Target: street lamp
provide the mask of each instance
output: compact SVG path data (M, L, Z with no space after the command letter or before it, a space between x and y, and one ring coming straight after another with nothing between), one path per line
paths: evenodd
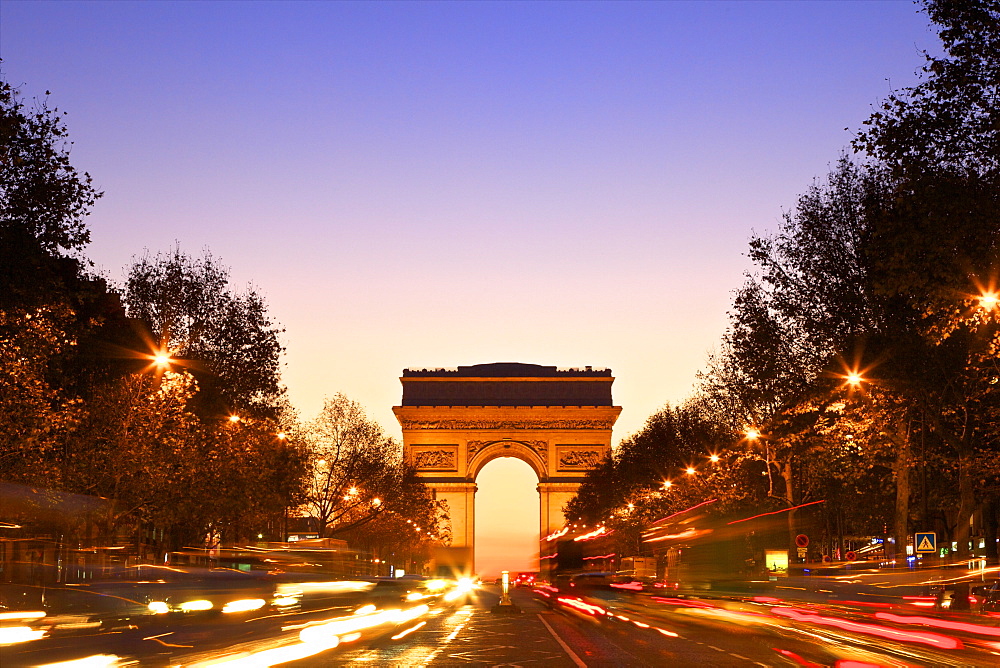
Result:
M693 475L696 473L696 469L694 467L690 466L686 468L686 473L689 475Z
M719 462L720 458L717 454L711 454L709 458L712 463L716 463Z
M991 310L997 307L1000 297L997 292L991 292L986 292L981 295L979 299L979 303L981 307L987 310Z
M228 419L231 423L236 423L240 422L241 418L237 415L233 414L235 415L230 415Z
M850 372L846 377L847 384L853 387L859 387L864 380L864 378L857 372Z
M761 437L759 431L751 427L746 429L745 434L745 438L749 441L755 441Z

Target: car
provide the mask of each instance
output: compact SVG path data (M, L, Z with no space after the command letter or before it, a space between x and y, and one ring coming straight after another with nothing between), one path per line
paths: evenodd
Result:
M513 579L511 582L512 586L517 587L523 587L527 586L529 587L533 585L538 577L539 573L537 572L519 572Z
M971 596L977 600L979 612L986 613L995 613L1000 612L1000 582L977 586L972 589Z

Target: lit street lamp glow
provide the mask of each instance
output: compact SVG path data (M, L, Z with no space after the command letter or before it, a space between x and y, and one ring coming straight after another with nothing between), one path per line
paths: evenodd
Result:
M986 292L979 298L979 303L982 308L989 310L997 307L1000 297L997 292Z
M696 473L696 469L690 466L686 469L686 473L689 475L693 475Z
M745 433L745 437L747 440L754 441L760 437L760 433L756 429L752 428L747 428Z
M856 372L852 372L847 375L846 380L848 384L855 387L860 386L864 379L861 375Z
M710 457L710 461L714 463L717 463L720 459L720 457L716 454L712 454Z
M668 489L672 487L673 485L672 481L668 480L664 481L663 486L664 489Z
M233 423L239 423L241 418L237 415L230 415L228 419L229 419L229 421Z

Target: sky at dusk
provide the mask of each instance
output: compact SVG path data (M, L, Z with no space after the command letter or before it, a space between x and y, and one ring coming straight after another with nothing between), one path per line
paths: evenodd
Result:
M107 277L120 282L133 256L180 247L195 256L208 249L231 269L235 287L255 284L286 331L284 379L292 401L307 419L317 413L325 396L341 391L359 402L395 436L400 433L390 408L400 402L403 367L450 367L500 361L612 368L615 403L624 407L614 434L617 443L666 402L682 402L722 336L732 296L750 267L745 254L750 234L771 232L813 179L824 175L881 98L915 81L923 51L939 44L926 18L910 2L473 2L37 2L6 0L0 4L2 75L28 98L50 91L49 104L66 111L75 167L90 172L103 195L89 219L93 239L87 254ZM499 545L523 545L501 564L524 571L538 523L534 475L521 462L496 461L480 479L480 572Z

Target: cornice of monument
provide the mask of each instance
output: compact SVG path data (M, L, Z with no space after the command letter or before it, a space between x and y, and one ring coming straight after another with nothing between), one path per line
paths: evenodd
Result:
M590 429L612 429L621 411L622 406L539 406L519 407L497 406L394 406L393 411L403 430L443 429L456 430L550 429L561 430Z
M588 382L588 381L609 383L615 380L615 376L575 376L571 375L563 376L507 376L503 377L489 376L429 376L400 376L399 380L406 383L415 382L471 382L475 381L488 382L523 382L527 381L536 382Z

